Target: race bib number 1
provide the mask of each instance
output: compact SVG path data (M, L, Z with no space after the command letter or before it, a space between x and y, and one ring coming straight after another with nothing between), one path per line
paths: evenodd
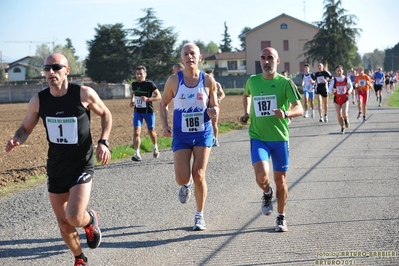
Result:
M50 142L58 144L78 144L78 134L77 117L46 117L46 123L49 139Z
M182 127L182 132L202 132L205 130L204 121L204 113L200 112L196 112L194 113L182 113L182 117L181 122L182 120L181 129Z
M275 115L273 111L271 110L276 109L277 109L277 100L275 95L269 95L267 96L255 96L253 97L254 107L256 117L270 116Z
M137 96L135 98L135 102L136 108L146 108L146 102L141 100L141 97Z

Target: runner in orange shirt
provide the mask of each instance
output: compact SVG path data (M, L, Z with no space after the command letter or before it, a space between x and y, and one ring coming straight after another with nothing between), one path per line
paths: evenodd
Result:
M369 97L369 91L371 87L372 81L372 80L369 76L364 73L364 69L361 67L359 67L357 73L358 71L358 75L355 77L355 81L354 84L357 91L358 97L358 108L359 112L357 118L359 121L361 118L362 112L363 114L363 122L366 123L367 102Z

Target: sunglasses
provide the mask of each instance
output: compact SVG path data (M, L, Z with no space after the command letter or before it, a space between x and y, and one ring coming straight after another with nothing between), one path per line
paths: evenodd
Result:
M48 70L49 72L51 68L54 71L58 71L62 69L64 66L65 68L65 65L59 64L54 64L50 65L45 65L43 66L43 70L47 72Z

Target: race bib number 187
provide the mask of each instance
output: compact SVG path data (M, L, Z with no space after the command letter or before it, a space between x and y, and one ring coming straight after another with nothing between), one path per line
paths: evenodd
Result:
M274 95L270 95L266 96L255 96L253 97L254 107L256 117L270 116L275 115L273 111L271 110L276 109L277 109L277 103L276 96Z

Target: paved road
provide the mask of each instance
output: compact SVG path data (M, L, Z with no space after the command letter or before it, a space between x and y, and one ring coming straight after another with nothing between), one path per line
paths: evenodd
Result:
M399 109L378 108L373 96L370 100L368 123L364 124L356 120L357 111L354 105L350 107L351 125L346 135L341 135L331 103L329 123L321 123L316 119L294 118L291 128L291 164L288 178L289 194L287 213L289 233L274 233L275 214L268 217L261 215L260 204L261 192L255 183L253 171L250 163L247 129L224 134L220 138L221 146L213 149L207 173L209 191L205 214L208 230L201 232L192 232L195 207L193 200L184 205L178 202L177 193L179 189L174 180L171 150L162 151L161 156L157 161L146 154L142 163L134 163L128 159L97 169L90 205L98 210L104 239L98 249L92 251L86 247L83 230L79 231L91 265L316 265L399 265L398 253L399 249L399 174ZM44 184L26 191L0 199L0 265L72 265L72 257L60 238Z

